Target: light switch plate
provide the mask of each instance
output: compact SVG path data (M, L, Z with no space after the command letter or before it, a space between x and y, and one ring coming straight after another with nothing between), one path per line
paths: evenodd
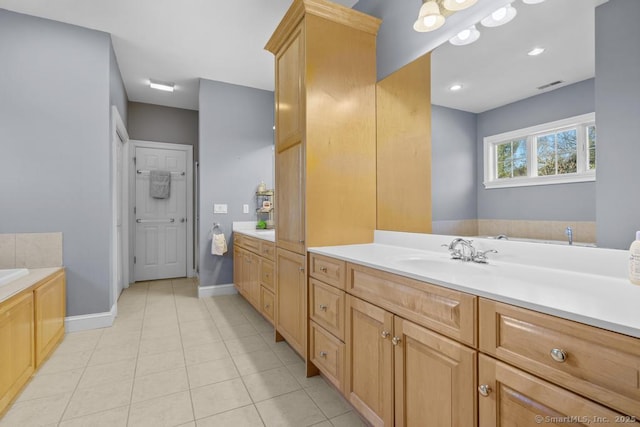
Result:
M249 205L247 204L243 204L243 213L248 214L249 212Z
M227 204L214 204L214 214L227 214L228 212L228 208Z

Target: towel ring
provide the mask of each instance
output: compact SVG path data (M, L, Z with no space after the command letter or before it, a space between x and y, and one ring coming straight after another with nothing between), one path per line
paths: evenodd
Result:
M213 223L212 227L210 230L209 235L209 239L210 239L214 236L212 235L220 234L224 234L221 224L216 222L217 223Z

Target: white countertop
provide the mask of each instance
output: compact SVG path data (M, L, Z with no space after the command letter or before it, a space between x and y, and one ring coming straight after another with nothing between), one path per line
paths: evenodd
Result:
M423 239L407 233L376 232L376 243L370 244L309 248L309 252L336 258L506 303L640 338L640 286L631 284L619 270L627 256L625 251L590 248L562 248L562 257L566 258L567 269L561 269L542 255L537 259L536 253L549 252L549 245L499 242L500 255L490 254L489 264L481 264L450 259L447 249L438 247L443 242L450 242L454 236L423 235L427 244L420 246L414 242L408 247L396 244L398 239L377 238L381 236L403 235L415 240ZM590 265L600 257L605 266L599 270L592 266L591 272L585 273L589 268L580 269L580 259ZM526 252L525 260L531 258L528 264L508 251ZM477 246L487 250L495 242L478 242ZM593 273L607 272L616 268L615 275Z
M275 229L261 230L255 228L255 221L233 222L233 233L239 233L244 234L248 236L272 242L275 242Z
M61 270L61 267L52 267L50 268L39 268L29 269L29 273L27 275L7 283L0 286L0 302L3 302L8 299L53 274Z

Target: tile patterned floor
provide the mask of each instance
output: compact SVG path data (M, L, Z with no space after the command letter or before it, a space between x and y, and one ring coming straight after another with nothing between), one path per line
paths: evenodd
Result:
M67 334L60 346L34 377L0 422L0 427L58 426L62 427L227 426L290 426L345 427L365 425L343 398L320 377L306 378L303 360L284 342L274 343L273 328L242 297L235 295L198 299L196 285L190 278L138 283L123 292L118 303L119 316L111 328Z

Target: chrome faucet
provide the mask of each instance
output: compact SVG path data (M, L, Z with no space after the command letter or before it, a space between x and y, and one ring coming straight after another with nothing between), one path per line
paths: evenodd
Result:
M463 261L468 261L472 260L476 252L471 240L467 240L462 238L456 238L448 245L441 245L447 247L451 255L452 259L459 259Z
M467 240L463 238L456 238L448 245L444 244L440 246L448 248L452 259L459 259L463 261L471 261L479 263L487 263L488 261L487 253L497 253L497 250L478 251L473 245L471 240Z
M573 245L573 231L572 227L568 226L565 230L565 233L568 238L568 243L569 245Z
M500 240L508 240L508 236L504 234L501 234L495 237L497 238L495 239Z

